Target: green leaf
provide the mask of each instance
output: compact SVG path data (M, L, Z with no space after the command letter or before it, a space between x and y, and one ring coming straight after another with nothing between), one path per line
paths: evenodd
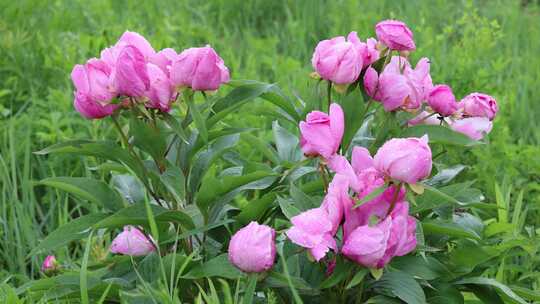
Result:
M207 149L199 152L195 156L191 170L189 176L189 191L192 193L196 193L199 186L203 177L207 171L210 165L225 151L233 146L238 142L239 136L238 134L235 134L222 137L216 140L216 141L209 145Z
M427 299L428 303L447 304L464 304L464 298L461 292L457 288L450 284L446 283L441 283L437 284L434 284L433 289L435 290L428 289Z
M388 271L390 272L385 272L381 279L373 283L374 290L385 290L389 291L394 295L405 302L409 304L423 304L427 303L424 292L421 287L415 279L409 274L404 272L398 271Z
M216 277L214 276L223 277L229 279L237 279L244 276L244 274L233 266L228 259L227 254L222 254L206 262L201 265L197 266L181 277L188 279L197 279L209 277Z
M236 216L236 220L245 225L254 220L258 219L275 203L276 199L276 193L270 192L258 199L250 201L247 205L243 207L241 212Z
M204 142L208 142L208 129L206 125L205 119L202 114L199 110L198 106L192 101L191 100L188 104L191 117L192 117L198 132L200 135Z
M242 303L245 304L251 304L253 301L253 296L254 296L257 283L257 277L258 277L257 273L251 273L253 274L249 274L247 284L247 286L245 290L243 299Z
M129 129L129 134L132 136L134 145L144 151L150 154L155 160L159 161L164 158L167 146L165 138L163 134L157 127L150 124L150 122L146 122L136 116L132 116L130 120Z
M299 141L298 137L292 134L288 131L280 126L277 120L272 123L272 128L277 150L279 157L282 161L286 161L293 162L300 160L301 156L300 148L299 150L298 145Z
M474 277L470 278L466 278L456 282L453 284L469 285L467 284L480 285L487 286L495 288L498 292L508 298L514 302L521 304L528 304L525 300L512 291L509 287L495 280L490 278L478 277Z
M197 205L203 214L207 214L211 208L217 204L223 204L227 203L231 200L238 194L243 191L253 189L263 189L271 185L278 177L272 172L259 171L239 176L226 176L218 178L210 178L204 180L197 195Z
M327 278L320 284L319 289L325 289L330 288L338 284L344 280L348 277L353 268L350 263L348 263L342 259L338 259L336 263L337 263L335 268L331 275Z
M301 211L294 206L288 201L280 197L278 197L278 202L283 214L289 219L301 213Z
M365 102L360 90L355 90L347 95L341 100L340 104L343 109L345 117L345 131L343 136L342 145L345 151L348 149L354 136L362 125L363 123L363 118L362 116L367 105Z
M122 199L117 192L109 188L109 186L103 182L94 179L79 177L51 177L39 181L38 184L57 188L76 195L100 206L113 211L120 209L124 206Z
M131 175L114 175L111 180L113 185L118 192L122 195L124 199L132 204L143 202L145 200L145 196L144 187L139 180L135 177Z
M171 115L169 113L161 112L161 114L167 124L171 129L183 142L187 144L188 142L188 138L182 126L181 122Z
M173 196L177 203L183 202L185 198L185 178L183 173L181 169L171 164L170 163L166 170L160 175L160 179L163 184L167 189Z
M96 228L113 228L122 227L126 225L149 225L147 211L144 203L139 203L120 210L114 214L107 217L98 222L93 226ZM195 227L194 223L189 215L179 210L169 210L156 205L151 205L151 210L154 216L156 222L171 222L178 223L187 230L192 229Z
M439 220L433 220L431 221L422 222L422 226L423 230L426 235L433 234L446 235L451 237L460 238L470 238L474 239L479 240L481 239L480 235L475 231L471 229L458 224L457 223Z
M382 186L378 187L371 192L360 200L355 202L353 209L359 207L363 204L372 200L376 197L383 193L387 188L388 186L389 185L385 184Z
M478 190L470 187L473 182L464 182L443 187L439 189L433 187L426 184L424 184L424 193L417 197L417 206L414 206L412 212L415 213L433 209L434 208L448 205L467 206L473 203L479 202L484 199L482 193Z
M295 207L301 211L306 211L306 210L314 208L319 207L320 203L320 200L318 201L314 199L306 194L300 189L293 184L291 184L290 189L290 195Z
M447 272L444 265L442 265L439 261L432 257L428 257L414 256L408 255L410 256L397 257L392 260L391 265L392 267L404 272L408 273L414 277L419 278L425 280L432 280L436 279L440 277Z
M460 242L458 247L452 250L449 257L450 262L448 265L453 267L453 272L467 273L473 271L476 266L480 264L484 263L497 256L502 252L493 247L489 246L480 246L471 241L463 241L465 242Z
M347 285L346 288L346 289L350 289L354 287L360 283L364 278L367 274L369 272L367 268L362 268L358 270L354 276Z
M96 223L102 220L108 216L107 214L99 213L94 213L77 218L59 227L48 235L38 246L33 249L29 255L34 255L38 252L43 251L51 251L63 246L72 241L78 240L87 237L90 232L90 228Z
M262 139L256 136L244 132L241 136L242 141L248 143L252 148L256 150L270 160L272 164L277 165L281 163L277 151L268 143Z
M467 136L461 133L456 132L447 127L443 126L435 125L418 125L406 128L401 132L400 137L421 137L424 135L428 135L429 139L429 143L435 143L448 145L467 146L472 146L480 144L479 142L471 139Z
M301 119L293 103L283 93L279 87L275 85L271 85L271 86L266 92L260 95L260 97L270 102L279 107L280 111L281 110L288 115L283 115L285 119L287 119L294 123L298 123ZM235 81L231 81L230 84L234 86L246 85L251 84L258 84L262 86L268 86L269 84L257 81L251 80L239 80Z
M66 153L89 156L93 156L115 161L125 164L136 172L140 172L141 169L133 158L129 154L126 150L122 149L119 145L111 141L102 141L80 140L73 140L53 145L34 153L38 155L46 155L52 153Z
M217 123L240 106L248 101L256 98L267 92L271 91L275 85L274 84L260 83L252 83L250 84L242 85L235 88L226 96L216 102L216 104L212 107L210 117L206 120L206 125L208 129L212 128Z

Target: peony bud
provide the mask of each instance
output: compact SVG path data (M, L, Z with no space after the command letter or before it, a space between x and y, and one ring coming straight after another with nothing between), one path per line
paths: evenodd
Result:
M42 265L41 270L46 273L53 272L57 270L58 268L58 264L54 255L48 255L45 259Z
M221 84L226 83L230 80L229 71L222 60L212 47L208 46L199 48L190 48L185 50L179 54L172 64L170 77L173 84L178 87L185 86L189 87L193 90L198 91L213 91L218 89Z
M327 159L337 152L342 140L344 129L344 114L342 108L337 104L334 103L330 105L329 115L319 111L313 111L308 114L305 121L300 122L299 126L301 134L300 141L300 145L305 155L314 156L320 155Z
M123 232L116 236L116 237L112 242L110 249L112 253L120 254L132 256L142 256L147 255L156 250L153 244L153 241L151 237L147 236L138 229L132 226L125 226Z
M411 30L407 27L405 23L395 20L385 20L377 24L375 28L378 40L385 44L389 48L393 50L402 51L412 51L416 49L415 44L413 38L413 34Z
M479 93L472 93L463 98L459 103L458 106L462 111L464 116L477 117L486 117L490 120L494 119L498 111L498 106L496 100L491 96L485 94Z
M375 168L388 177L405 183L414 184L430 175L432 167L432 155L431 150L428 144L428 138L425 134L422 138L395 138L388 141L378 150L374 158L374 164Z
M436 112L444 116L449 116L455 113L457 109L457 104L453 93L450 87L446 85L436 85L431 91L428 97L428 103L431 108Z
M356 47L351 41L347 41L342 35L341 36L319 42L314 52L312 59L312 66L323 79L331 81L336 84L349 84L354 82L359 77L363 64L363 58ZM355 31L349 35L349 40L354 35L358 41Z
M249 224L235 233L230 240L228 251L228 257L230 262L235 266L241 270L248 273L256 272L256 273L268 270L273 266L276 254L275 235L275 230L266 225L260 225L254 221Z

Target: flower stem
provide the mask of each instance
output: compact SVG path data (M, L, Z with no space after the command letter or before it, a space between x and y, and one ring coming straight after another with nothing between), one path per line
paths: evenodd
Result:
M394 191L392 199L390 205L390 207L386 215L387 216L392 212L395 207L397 200L399 196L400 190L401 192L402 183L398 183L394 188Z
M331 102L331 95L332 83L329 79L327 82L327 109L329 109Z

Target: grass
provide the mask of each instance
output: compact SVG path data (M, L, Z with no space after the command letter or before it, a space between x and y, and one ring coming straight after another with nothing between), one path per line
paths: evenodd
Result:
M221 54L235 79L255 79L276 83L289 94L309 98L313 93L310 60L313 49L319 40L357 30L361 39L374 35L372 25L381 19L396 18L406 21L414 32L418 50L412 55L414 61L425 55L431 59L434 82L451 84L458 98L474 91L484 91L495 96L502 108L490 138L491 144L460 154L451 151L447 157L457 162L465 157L467 165L475 165L465 173L476 179L479 188L486 189L487 201L496 202L495 184L504 184L504 189L513 189L506 202L520 201L527 208L525 225L539 227L538 208L540 204L540 135L539 129L540 97L537 82L540 77L540 7L533 3L523 7L519 1L500 0L486 1L350 1L263 1L222 0L204 1L47 1L27 0L0 2L0 281L21 282L39 275L39 266L45 256L27 256L43 236L82 212L78 201L60 192L35 186L33 182L49 176L72 176L99 175L99 171L84 169L95 166L90 160L70 156L46 158L31 153L64 139L107 136L111 131L109 124L84 120L72 108L72 87L69 75L74 64L99 54L101 49L111 44L127 29L140 32L158 49L169 45L177 50L209 43ZM259 119L264 107L243 108L236 117L245 126L269 125L272 121ZM84 248L75 246L56 255L67 263L79 263L69 257L83 256Z

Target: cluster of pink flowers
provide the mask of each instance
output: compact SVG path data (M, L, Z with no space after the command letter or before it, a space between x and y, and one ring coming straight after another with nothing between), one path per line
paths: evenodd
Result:
M427 137L391 139L378 150L374 157L363 147L353 147L351 162L338 153L344 129L343 111L339 105L333 103L330 107L330 115L317 111L308 114L307 121L300 123L302 151L308 156L320 156L336 174L328 187L328 191L320 207L306 211L292 218L292 228L287 231L287 236L295 243L309 250L314 259L318 261L323 258L330 249L340 252L334 236L342 224L343 236L341 252L351 260L368 267L377 268L384 267L393 257L407 254L416 247L416 223L414 218L408 215L409 206L405 198L405 189L403 183L414 184L430 175L432 167L432 156ZM386 183L391 184L382 194L359 206L355 202L364 198L378 188L383 187Z
M217 90L221 84L229 81L229 71L220 57L210 46L186 49L178 55L175 50L168 48L156 52L147 40L138 33L128 31L123 34L115 45L103 50L100 58L92 58L83 65L76 65L71 74L72 80L76 89L74 103L75 109L86 118L95 119L101 118L111 115L118 107L129 106L131 102L144 103L145 107L158 109L166 112L170 110L171 105L176 99L181 89L187 87L195 91L210 91Z
M430 62L428 58L421 58L414 68L408 60L407 55L416 48L412 32L403 22L394 20L386 20L377 24L375 28L377 39L371 38L362 43L359 39L356 32L351 32L346 39L341 36L321 41L315 49L312 60L312 65L320 77L337 85L346 85L359 81L359 77L365 70L362 82L366 93L374 100L381 103L386 111L392 111L403 110L415 113L419 112L418 116L409 122L409 125L422 124L445 124L455 131L462 133L475 140L479 140L491 131L493 120L498 110L496 101L493 97L480 93L472 93L457 103L450 87L446 85L434 85L430 73ZM388 64L384 65L380 73L372 66L378 59L389 59ZM317 120L317 114L312 117L308 117L307 122ZM393 50L399 52L395 56L391 56Z

